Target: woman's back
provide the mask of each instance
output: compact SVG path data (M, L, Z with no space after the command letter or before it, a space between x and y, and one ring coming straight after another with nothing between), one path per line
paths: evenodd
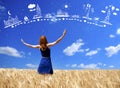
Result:
M40 49L42 57L50 57L50 49L48 47L44 50Z

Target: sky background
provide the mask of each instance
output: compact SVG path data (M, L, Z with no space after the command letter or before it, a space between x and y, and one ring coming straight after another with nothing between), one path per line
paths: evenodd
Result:
M28 43L35 45L39 43L39 37L44 34L47 38L49 43L54 41L61 36L64 29L66 29L67 33L64 39L58 44L52 47L51 48L51 54L52 64L54 69L110 69L120 69L120 21L119 23L120 16L120 1L118 0L104 0L103 2L100 0L0 0L0 68L7 68L36 69L38 66L40 62L41 56L39 49L34 49L27 47L21 43L20 39L22 38ZM17 16L20 22L21 20L21 24L16 24L8 27L4 25L4 20L7 21L9 17L15 18ZM42 18L38 19L33 19L33 17L36 13L36 8L38 4L41 10L41 14ZM57 17L57 12L58 12L64 15L61 16L66 16L65 13L70 17L66 17L68 18L62 17ZM52 17L47 20L48 19L44 17L49 13Z

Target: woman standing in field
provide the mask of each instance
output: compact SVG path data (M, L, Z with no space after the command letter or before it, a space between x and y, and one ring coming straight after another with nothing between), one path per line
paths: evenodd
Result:
M32 48L36 48L40 49L41 53L42 56L41 61L38 68L38 73L41 74L53 74L53 70L51 61L50 52L50 47L55 45L61 41L64 37L66 34L66 30L64 30L64 31L61 37L60 37L55 41L51 43L48 43L47 38L45 36L41 36L39 41L39 45L32 45L25 42L23 41L25 40L21 39L21 42L25 45Z

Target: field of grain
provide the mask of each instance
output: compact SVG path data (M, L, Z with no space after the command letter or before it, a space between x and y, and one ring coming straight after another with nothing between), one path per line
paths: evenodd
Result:
M36 70L32 70L18 69L2 69L1 67L0 72L0 88L120 88L120 70L55 70L53 75L41 75L36 72Z

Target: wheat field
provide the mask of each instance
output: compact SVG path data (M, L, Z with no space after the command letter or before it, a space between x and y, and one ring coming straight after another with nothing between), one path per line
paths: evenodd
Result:
M1 67L0 72L0 88L120 88L120 70L55 70L53 75L42 75L38 74L36 70L20 69L2 69Z

